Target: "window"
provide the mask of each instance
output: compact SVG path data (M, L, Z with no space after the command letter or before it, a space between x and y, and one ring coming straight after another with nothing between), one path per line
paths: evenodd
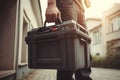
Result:
M100 56L100 53L96 53L96 56Z
M117 18L117 24L119 25L117 25L119 28L120 30L120 14Z
M22 29L22 34L21 32L22 36L20 39L22 40L20 40L21 42L20 48L21 46L20 50L19 59L19 64L20 66L25 65L28 63L28 47L25 41L25 37L27 36L27 32L33 28L29 26L33 25L31 23L30 25L30 20L28 18L25 14L25 12L24 10L23 21L22 26L23 24Z
M93 44L97 44L101 43L101 33L99 29L93 32L93 38L92 41L93 39Z
M110 19L109 20L109 32L113 32L119 30L120 30L120 15L118 16L116 16Z
M27 52L28 54L27 50L27 46L25 40L26 35L27 37L27 29L28 31L27 27L28 29L28 24L26 20L24 18L23 22L23 26L22 39L22 49L21 53L22 51L21 56L21 63L27 63L27 55L28 57Z

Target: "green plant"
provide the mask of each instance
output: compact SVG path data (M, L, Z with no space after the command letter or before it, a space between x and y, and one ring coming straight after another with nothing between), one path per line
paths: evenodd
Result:
M116 52L116 53L107 54L107 56L105 57L96 56L92 56L92 66L95 67L100 67L111 68L115 68L120 69L120 52Z

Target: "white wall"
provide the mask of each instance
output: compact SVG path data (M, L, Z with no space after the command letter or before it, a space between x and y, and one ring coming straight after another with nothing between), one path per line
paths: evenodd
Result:
M23 38L22 40L23 34L22 36L23 30L23 20L25 17L26 22L27 20L28 26L29 27L33 26L31 27L36 28L42 26L42 22L41 19L42 21L41 17L42 19L40 12L39 5L38 7L39 3L35 1L39 1L37 0L35 0L31 1L33 0L21 0L20 7L20 29L19 27L20 32L19 35L20 33L19 38L20 38L19 43L19 62L17 63L21 64L21 60L22 54L21 56L22 50L22 42ZM33 1L35 2L33 4Z
M89 30L90 30L99 25L100 23L101 25L101 23L100 19L93 19L95 18L91 19L93 18L89 19L89 17L86 21L88 31Z
M91 50L91 54L95 56L97 54L95 53L100 53L100 54L101 57L105 56L104 50L103 49L103 45L102 44L98 44L96 45L92 45Z
M117 31L112 33L108 33L109 31L108 32L109 28L107 27L109 27L108 23L109 24L108 22L109 18L113 17L114 16L119 14L120 16L120 3L117 3L113 5L114 6L104 12L102 18L102 26L103 36L102 34L103 39L102 37L103 45L104 53L107 53L107 41L108 41L120 38L120 31Z
M88 27L90 37L93 39L93 33L95 28L96 30L96 28L100 29L101 34L101 38L104 38L103 37L102 27L101 23L101 19L97 18L88 18L86 21L86 23ZM90 53L95 56L97 52L98 53L99 53L101 57L105 56L105 54L106 56L105 51L103 43L103 40L101 39L101 42L98 44L93 44L93 40L92 41L90 47ZM99 27L97 26L101 27L101 28L97 28Z

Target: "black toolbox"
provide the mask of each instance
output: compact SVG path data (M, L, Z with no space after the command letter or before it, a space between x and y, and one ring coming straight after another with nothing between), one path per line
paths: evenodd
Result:
M64 21L63 23L56 25L54 25L46 27L39 28L33 29L34 30L28 32L28 34L26 38L26 42L28 45L28 62L29 68L40 69L59 69L70 70L74 70L83 68L91 66L90 65L90 60L89 49L89 45L91 40L87 33L88 33L86 29L81 26L74 21L72 20L67 20L69 21Z

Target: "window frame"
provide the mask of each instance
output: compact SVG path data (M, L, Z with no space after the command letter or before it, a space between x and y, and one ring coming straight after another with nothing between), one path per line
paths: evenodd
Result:
M93 31L93 40L92 38L93 42L93 45L100 44L102 42L102 38L101 34L100 27L96 29Z
M113 16L108 18L108 33L112 33L120 30L120 14Z
M28 51L27 50L28 50L28 46L25 44L26 47L26 50L27 51L25 55L26 57L23 58L22 56L23 56L22 51L23 49L22 50L23 40L25 41L25 36L23 37L23 29L24 29L24 27L27 27L27 32L30 31L33 28L29 18L28 18L26 13L25 10L23 10L23 16L22 16L22 33L21 34L22 34L22 37L21 37L22 39L21 39L21 44L20 47L21 48L20 51L19 51L20 53L19 53L19 61L18 64L19 66L24 66L28 64ZM27 26L24 26L24 20ZM25 61L24 62L22 62L22 59L25 59ZM27 33L26 34L27 35ZM23 39L24 38L24 39Z

